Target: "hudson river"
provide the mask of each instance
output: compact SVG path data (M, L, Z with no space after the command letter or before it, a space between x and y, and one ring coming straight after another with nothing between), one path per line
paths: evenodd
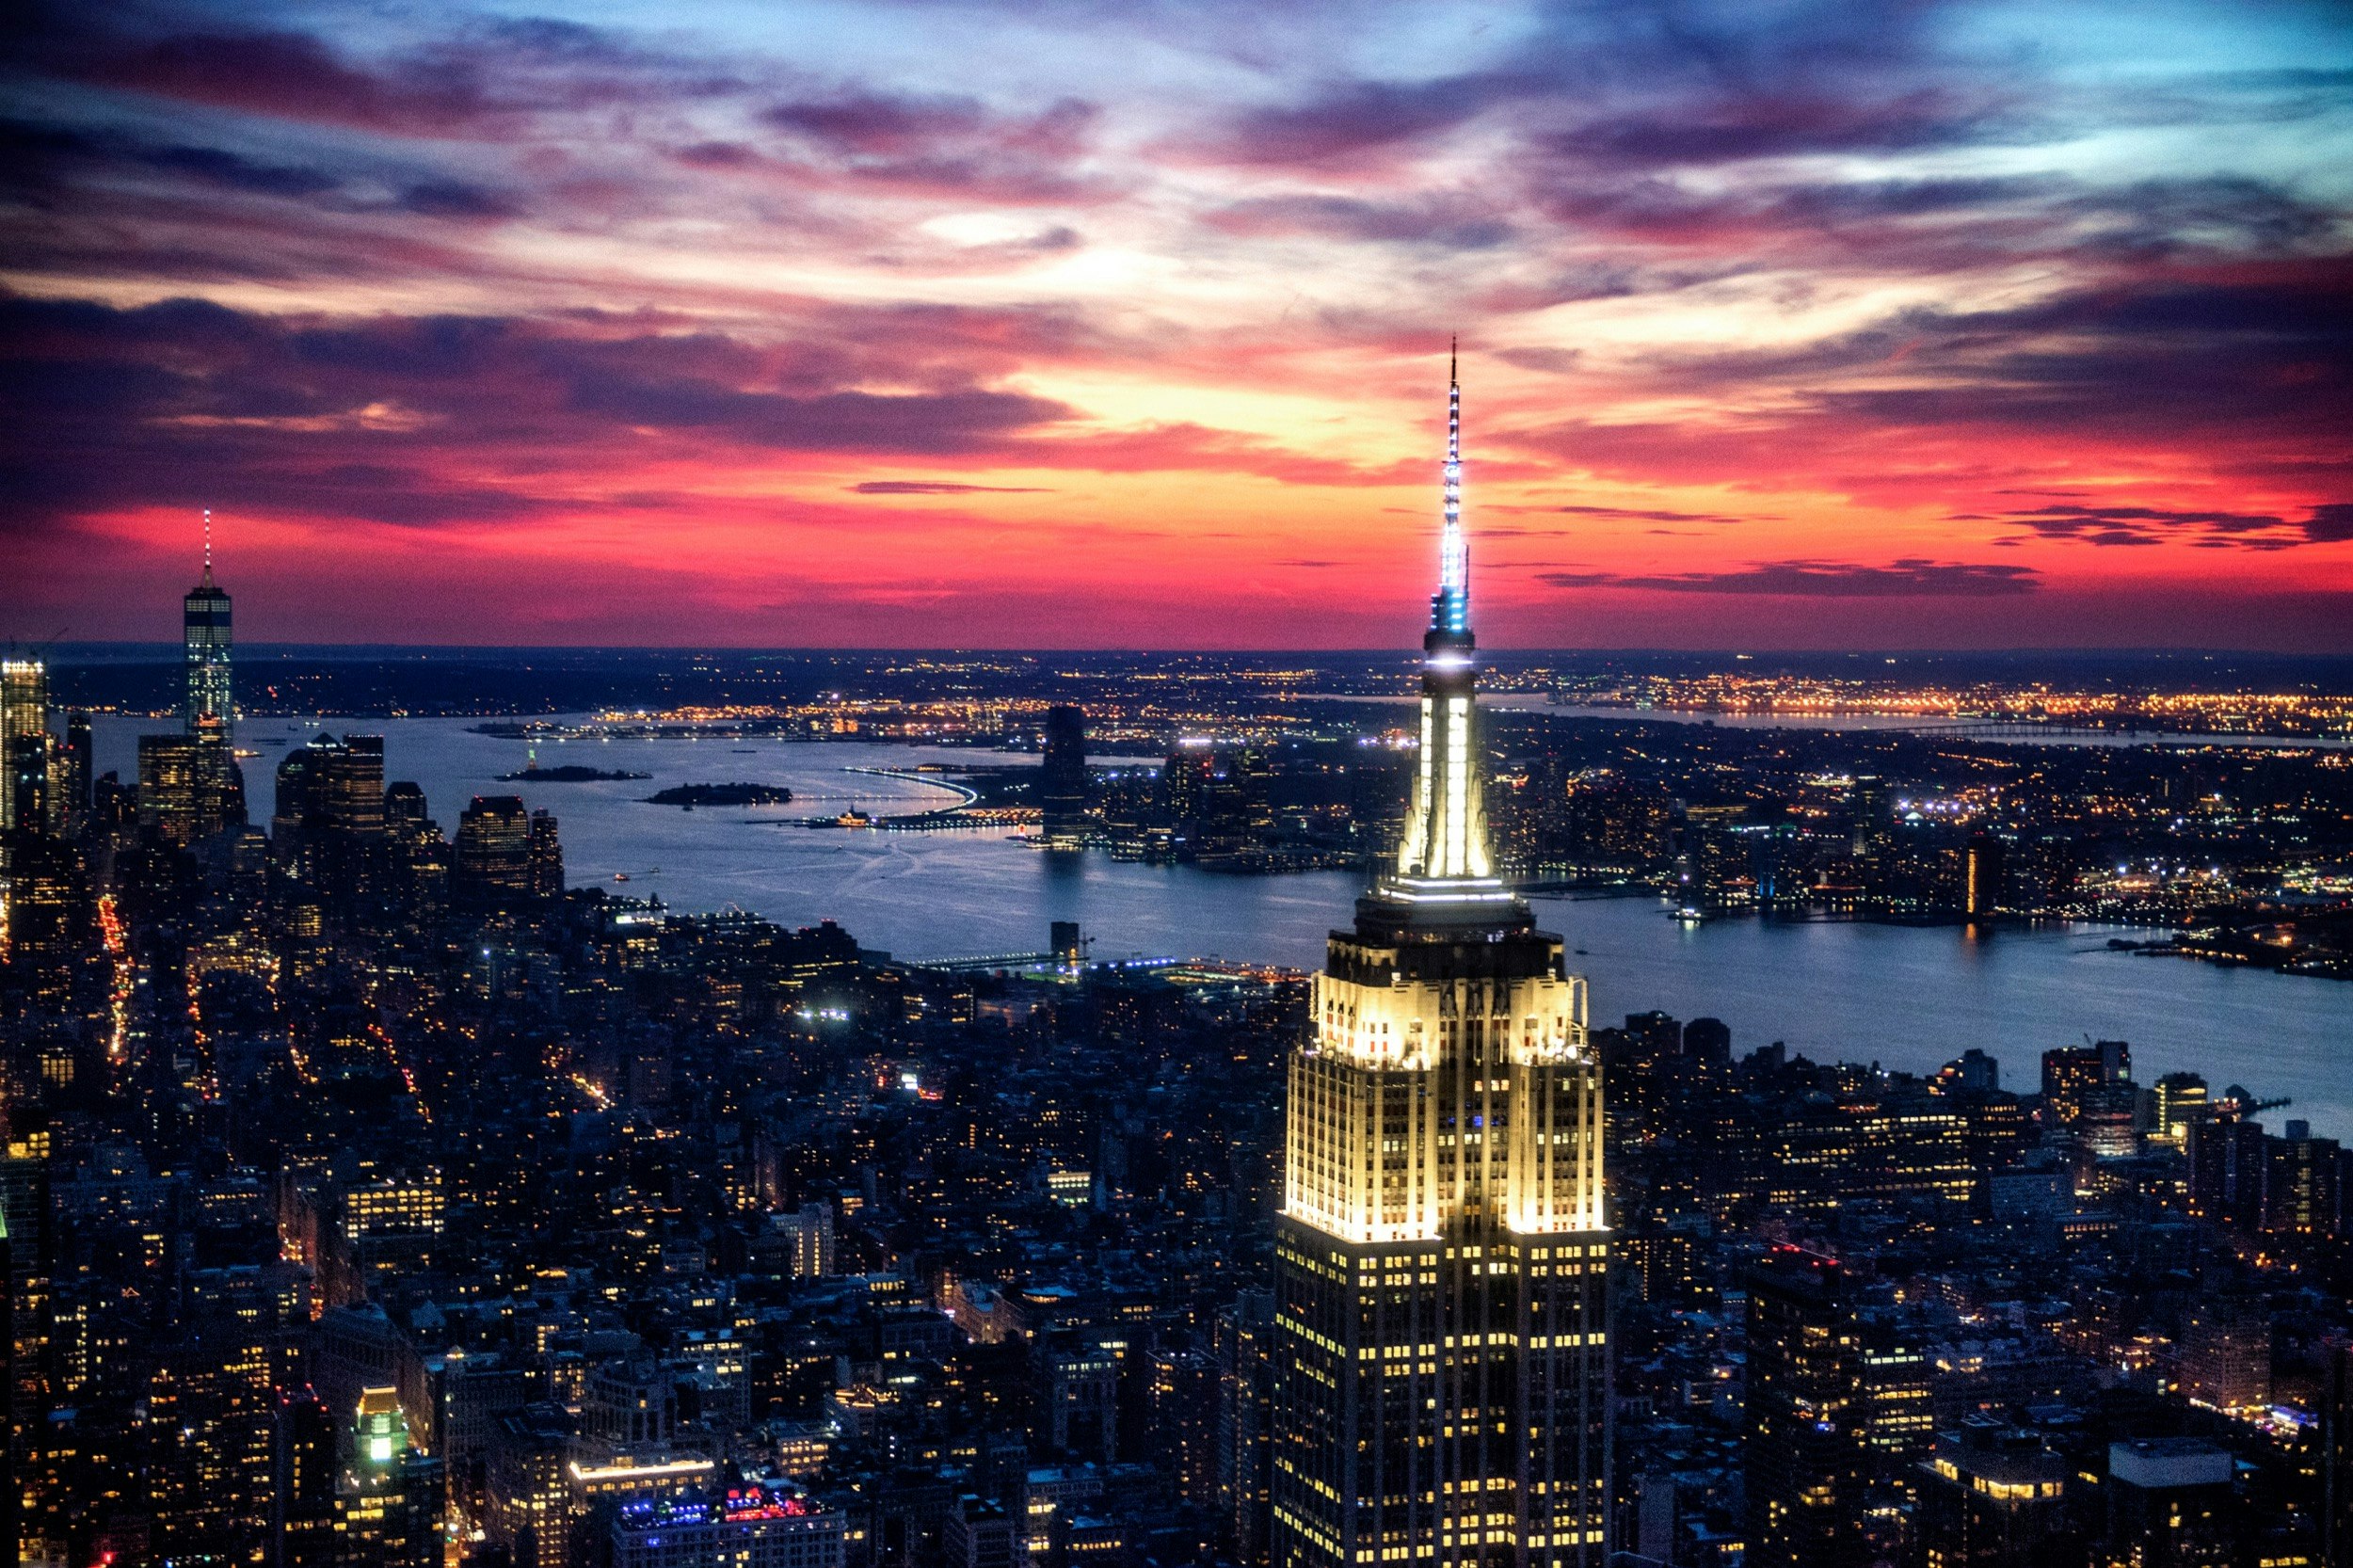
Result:
M1342 872L1247 878L1038 852L996 830L900 833L804 828L797 820L859 807L876 815L949 802L948 791L843 770L1024 761L998 752L763 741L600 741L541 745L537 761L648 773L648 780L530 785L496 781L524 764L523 743L469 733L476 719L328 721L327 728L386 735L387 778L418 781L445 832L472 794L513 792L559 817L569 878L694 911L738 905L791 926L833 918L868 947L913 959L1042 950L1050 920L1079 920L1100 960L1140 955L1212 955L1314 968L1329 927L1348 922L1359 878ZM2296 1103L2264 1119L2308 1118L2317 1132L2353 1141L2353 984L2110 952L2107 928L2061 927L1994 931L1728 920L1685 928L1650 899L1538 900L1542 923L1568 939L1572 968L1590 978L1596 1023L1651 1008L1725 1019L1738 1052L1778 1039L1816 1060L1856 1060L1928 1073L1972 1045L2000 1060L2006 1088L2035 1090L2042 1049L2089 1037L2128 1039L2139 1081L2180 1068ZM255 718L239 728L253 818L266 824L277 760L321 724ZM639 799L671 783L781 782L796 793L792 806L768 810L656 808ZM100 718L97 767L134 776L134 738L167 722Z

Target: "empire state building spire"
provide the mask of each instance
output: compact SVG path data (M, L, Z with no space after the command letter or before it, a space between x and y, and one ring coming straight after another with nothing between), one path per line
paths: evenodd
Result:
M1443 518L1439 589L1433 598L1432 630L1468 634L1467 546L1461 521L1460 393L1457 352L1450 343L1447 454L1442 472Z
M1484 817L1484 772L1475 708L1475 638L1469 627L1468 549L1462 520L1459 361L1450 352L1447 452L1442 470L1442 519L1439 581L1426 634L1420 717L1420 750L1412 805L1386 892L1418 901L1497 902L1507 898L1495 875Z

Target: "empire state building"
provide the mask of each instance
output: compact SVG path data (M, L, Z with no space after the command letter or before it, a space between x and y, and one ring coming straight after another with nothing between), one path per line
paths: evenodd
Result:
M1497 876L1487 833L1461 493L1459 378L1450 378L1439 584L1424 641L1418 773L1395 865L1356 904L1354 928L1331 934L1326 968L1315 980L1310 1032L1289 1063L1284 1209L1278 1227L1272 1489L1274 1568L1421 1563L1580 1568L1606 1559L1610 1408L1600 1066L1587 1041L1585 982L1565 972L1561 938L1535 929L1531 911Z

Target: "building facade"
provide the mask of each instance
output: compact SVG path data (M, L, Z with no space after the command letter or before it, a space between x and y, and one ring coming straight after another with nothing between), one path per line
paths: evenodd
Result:
M19 793L25 793L21 779L25 770L20 766L19 756L40 757L47 739L48 703L45 664L35 658L0 659L0 831L20 826ZM24 810L25 827L40 827L36 809Z
M1486 767L1479 729L1460 493L1459 387L1450 387L1440 581L1425 642L1418 770L1394 868L1357 904L1354 928L1332 934L1326 968L1316 980L1310 1031L1289 1065L1284 1209L1278 1234L1271 1450L1272 1561L1279 1568L1410 1562L1567 1568L1606 1560L1610 1429L1600 1066L1587 1041L1585 984L1564 972L1562 945L1497 877L1483 811Z
M1080 848L1088 828L1089 785L1085 754L1085 722L1082 711L1074 705L1057 704L1048 708L1045 716L1043 758L1039 775L1039 795L1042 835L1049 847L1063 849Z
M451 877L452 901L473 910L516 907L529 901L534 888L531 818L520 798L509 795L475 796L458 819Z
M221 727L209 726L188 733L140 736L138 740L136 802L140 827L167 843L183 847L198 843L248 821L242 774Z

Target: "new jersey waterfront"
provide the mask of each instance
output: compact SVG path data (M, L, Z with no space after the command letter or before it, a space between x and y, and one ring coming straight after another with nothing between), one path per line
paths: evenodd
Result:
M973 752L897 744L624 739L542 747L543 765L587 758L601 769L647 774L648 779L536 787L500 782L521 762L525 743L482 733L483 719L312 719L249 721L248 735L297 745L323 728L381 730L390 772L418 781L434 803L514 791L560 817L572 879L694 912L736 905L792 927L833 919L869 947L915 960L1035 951L1055 920L1078 922L1097 960L1206 956L1311 969L1362 878L1340 871L1251 876L1034 850L1003 827L917 834L808 829L796 824L818 811L906 812L954 799L943 787L889 776L917 766L970 767ZM2338 982L2139 956L2108 946L2145 931L2057 923L1992 929L1747 918L1686 923L1654 897L1537 896L1545 925L1564 935L1593 985L1597 1017L1651 1010L1725 1018L1747 1043L1785 1040L1793 1053L1929 1072L1972 1047L2027 1067L2044 1048L2093 1036L2133 1040L2148 1075L2182 1069L2296 1101L2294 1113L2334 1134L2353 1136L2353 993ZM659 788L733 772L791 788L794 803L771 809L662 810L640 803ZM97 720L99 767L128 767L141 719Z

